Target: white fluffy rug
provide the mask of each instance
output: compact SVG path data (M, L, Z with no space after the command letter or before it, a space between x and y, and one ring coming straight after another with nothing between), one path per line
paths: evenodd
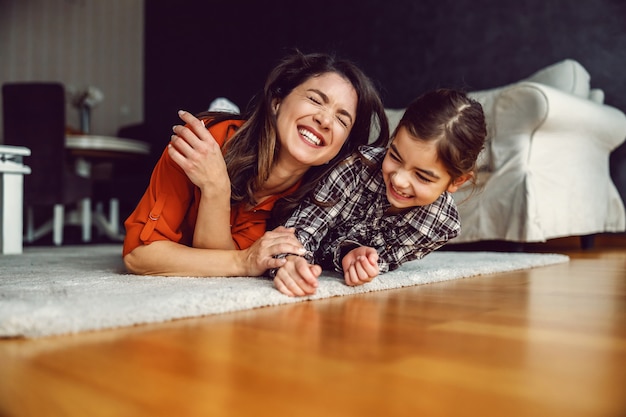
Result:
M435 252L421 260L407 263L399 269L380 276L370 283L360 287L347 287L340 276L329 272L323 275L316 295L306 298L291 298L278 293L270 279L245 277L229 278L145 277L126 274L121 259L121 245L88 245L59 247L27 247L22 255L0 255L0 337L38 337L164 321L330 297L382 290L561 263L570 260L566 255L486 252Z

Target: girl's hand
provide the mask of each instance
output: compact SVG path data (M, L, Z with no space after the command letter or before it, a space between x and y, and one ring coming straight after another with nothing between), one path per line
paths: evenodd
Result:
M318 279L323 269L317 265L310 265L307 260L299 256L288 256L285 264L279 268L274 279L274 284L279 291L284 294L292 297L297 296L303 296L315 294L318 284Z
M243 257L242 263L250 276L259 276L269 269L279 268L286 263L286 259L278 259L273 256L285 253L301 254L305 253L305 249L295 236L295 229L280 226L272 231L268 231L248 248L240 251Z
M231 191L229 178L221 149L203 122L188 112L180 110L179 117L187 124L174 126L170 144L168 146L168 152L173 161L177 163L184 171L192 183L199 187L203 193L218 197L229 201Z
M352 286L357 286L371 281L379 274L378 259L378 253L374 248L362 246L352 250L346 254L342 260L342 266L344 273L344 279L347 285Z

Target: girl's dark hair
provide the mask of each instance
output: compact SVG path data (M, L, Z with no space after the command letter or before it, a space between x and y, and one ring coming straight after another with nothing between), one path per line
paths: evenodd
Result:
M478 102L470 98L463 92L450 89L439 89L425 93L414 100L407 108L395 131L394 136L400 127L405 127L414 138L425 141L435 141L439 157L453 180L465 174L475 171L477 158L484 146L487 133L485 118L482 107Z
M274 208L272 225L280 224L293 210L303 198L334 165L349 155L360 146L368 143L373 128L379 133L373 142L379 146L386 146L389 135L388 123L379 94L372 81L352 62L336 58L332 55L320 53L304 54L297 50L281 60L268 76L263 91L255 96L244 115L238 116L232 114L204 113L198 116L211 120L207 126L229 119L242 119L246 120L225 146L224 156L231 183L231 204L242 202L254 203L253 193L260 188L269 175L280 146L277 136L277 122L273 107L275 100L281 101L295 88L312 77L328 73L336 73L350 82L356 91L358 99L355 122L345 143L337 155L326 165L311 167L304 176L300 187L296 192L278 201Z

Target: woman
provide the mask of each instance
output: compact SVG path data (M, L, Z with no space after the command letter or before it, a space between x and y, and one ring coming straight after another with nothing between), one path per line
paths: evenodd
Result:
M206 113L197 118L186 112L178 112L185 125L174 127L171 141L154 169L149 186L135 210L125 222L126 232L123 255L127 269L135 274L191 276L259 276L268 269L280 267L285 261L273 257L280 253L300 253L303 249L291 230L280 227L266 233L268 219L279 225L327 171L359 146L368 142L373 119L378 122L380 132L376 143L387 141L388 127L381 101L372 83L354 64L323 54L304 54L297 52L281 61L268 76L262 96L258 97L250 112L243 118L230 114Z

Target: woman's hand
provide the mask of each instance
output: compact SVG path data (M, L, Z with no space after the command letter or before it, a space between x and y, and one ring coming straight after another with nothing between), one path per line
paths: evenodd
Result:
M202 121L198 119L190 113L180 110L178 115L186 124L185 126L177 125L173 127L173 134L168 148L168 152L173 161L177 163L184 171L192 183L199 187L202 193L221 198L226 201L230 201L231 186L221 148Z
M275 258L274 256L287 253L296 254L304 254L306 251L302 245L295 236L295 229L280 226L271 231L266 231L264 235L256 241L248 248L240 251L243 258L241 262L248 268L248 275L253 276L259 276L265 273L267 270L281 267L286 263L286 259Z
M279 268L274 279L274 284L279 291L284 294L292 297L297 296L304 296L314 294L318 286L318 279L323 269L317 265L312 265L308 263L306 259L298 256L288 256L285 264Z
M185 111L179 111L179 116L186 124L182 126L178 125L173 127L173 133L168 150L169 156L185 173L191 182L200 189L201 195L196 222L194 229L193 246L197 248L216 249L235 249L230 230L230 207L231 185L221 148L202 121Z
M374 248L363 246L356 248L347 253L342 260L342 266L344 273L344 278L347 285L352 286L357 286L369 282L379 274L378 259L378 253Z

